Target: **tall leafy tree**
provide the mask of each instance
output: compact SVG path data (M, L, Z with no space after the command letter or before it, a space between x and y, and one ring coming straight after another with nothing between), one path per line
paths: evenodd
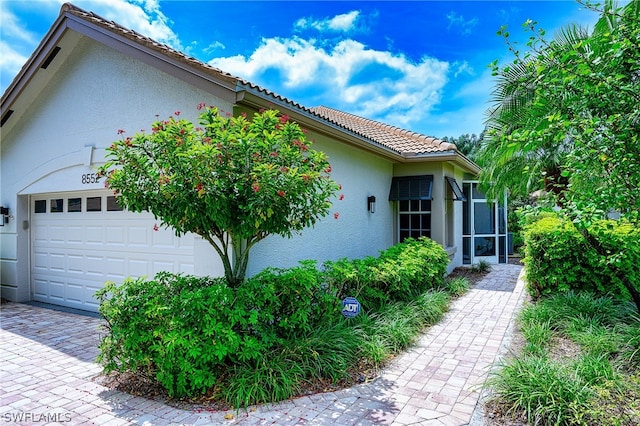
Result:
M567 184L562 175L561 168L567 153L571 150L569 141L548 138L531 141L524 137L519 137L522 129L538 126L538 117L553 113L555 106L550 94L544 92L540 83L540 65L552 67L558 56L572 51L590 36L585 28L575 25L570 25L560 31L551 42L547 44L542 38L545 34L544 30L536 30L535 23L528 20L523 26L535 33L527 44L531 51L522 53L517 46L509 41L510 34L504 26L498 33L507 40L507 44L516 57L512 64L499 68L497 61L492 64L493 73L496 78L496 84L492 94L492 106L487 113L487 128L484 140L476 156L482 170L480 178L482 182L493 182L485 187L490 196L497 197L507 188L513 194L525 197L534 190L543 189L551 193L560 194ZM536 117L528 113L533 109L537 112ZM548 45L549 48L539 49L540 44Z
M612 0L605 3L600 19L589 35L573 27L559 39L548 41L533 21L525 24L534 33L528 44L529 50L523 54L508 40L508 33L501 31L516 58L513 64L501 69L494 65L498 76L497 97L500 101L489 114L489 142L481 148L481 164L487 168L480 178L495 191L508 189L525 192L544 182L556 195L564 210L592 248L614 269L617 278L626 286L640 312L640 289L630 276L616 266L625 248L608 246L590 226L595 219L604 218L612 208L637 227L640 223L640 80L640 1L634 0L619 9Z
M115 191L120 204L135 212L149 211L165 225L174 229L177 236L190 232L201 236L212 245L222 260L226 278L232 286L243 282L252 246L271 234L289 237L314 224L329 212L331 198L337 193L338 185L330 179L331 167L325 154L310 148L311 143L297 124L271 109L257 114L250 121L244 116L230 117L201 104L200 124L197 128L192 122L179 118L179 111L167 120L154 122L150 132L140 132L115 142L107 149L109 161L99 171L107 177L105 185Z
M479 136L474 133L472 134L463 134L458 137L444 137L443 139L444 141L452 143L456 145L459 152L463 154L473 161L475 161L477 154L478 149L482 142L484 135L483 131Z

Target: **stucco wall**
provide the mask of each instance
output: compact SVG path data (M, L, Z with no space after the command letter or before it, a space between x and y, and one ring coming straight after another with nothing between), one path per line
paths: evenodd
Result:
M120 137L117 133L118 128L126 131L125 136L150 127L157 117L166 118L176 111L181 111L181 116L193 120L197 117L196 105L202 101L232 112L232 105L169 75L89 39L83 37L58 72L30 105L23 119L8 132L3 131L0 155L0 205L10 208L12 217L8 225L0 228L0 262L2 295L13 300L29 300L29 223L28 194L51 191L86 190L102 188L102 183L85 185L81 183L81 174L95 171L94 167L104 161L104 148ZM215 253L207 245L199 244L198 256L203 258L201 273L215 273L219 266L214 260Z
M304 230L301 235L288 239L277 236L271 236L257 244L252 251L248 271L251 276L265 267L288 267L296 265L299 260L315 259L321 262L345 257L356 258L376 254L393 244L393 208L387 200L393 171L392 163L358 149L332 143L322 136L310 132L309 137L316 140L312 148L325 152L329 157L332 168L332 178L343 187L338 195L344 194L343 200L334 199L331 213L312 228ZM370 194L376 197L376 212L371 214L367 209L367 198ZM334 213L338 213L338 218L334 218Z

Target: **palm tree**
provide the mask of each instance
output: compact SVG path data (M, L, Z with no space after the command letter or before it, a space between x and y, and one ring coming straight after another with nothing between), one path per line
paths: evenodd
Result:
M563 199L562 194L568 183L561 170L566 156L572 148L571 137L526 140L526 144L518 142L527 130L550 124L540 121L540 117L553 117L554 112L562 109L565 102L564 96L580 95L568 93L558 97L540 90L539 83L544 76L540 74L538 64L542 63L552 67L565 55L575 51L585 54L594 47L587 42L593 34L609 31L619 23L615 0L607 0L601 17L590 34L587 28L572 24L560 30L549 43L542 39L544 32L539 30L528 42L531 51L523 57L515 45L510 42L506 31L501 31L516 58L510 66L501 69L494 63L494 73L497 79L490 101L492 105L486 113L486 135L475 159L482 168L480 177L489 195L495 197L507 190L516 195L526 196L532 192L541 189L554 194L561 204ZM534 23L528 22L530 29L535 32Z

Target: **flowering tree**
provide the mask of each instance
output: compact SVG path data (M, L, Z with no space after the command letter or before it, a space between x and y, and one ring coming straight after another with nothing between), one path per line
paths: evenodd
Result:
M151 133L140 132L115 142L107 149L109 161L100 169L100 174L107 176L105 184L117 194L119 203L134 212L149 211L166 226L173 228L178 236L191 232L200 235L214 247L222 260L226 278L232 286L243 282L248 262L250 249L259 241L272 234L289 237L316 222L327 214L331 206L330 199L337 193L338 185L330 179L331 167L325 154L311 149L311 143L297 124L273 110L268 110L255 115L250 122L245 115L237 117L223 116L218 109L200 104L200 128L185 119L179 119L179 111L167 120L153 123Z

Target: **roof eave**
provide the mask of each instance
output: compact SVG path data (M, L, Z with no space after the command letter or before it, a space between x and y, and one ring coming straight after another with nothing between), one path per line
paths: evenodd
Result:
M404 153L405 162L409 163L418 162L450 161L456 164L465 170L476 175L480 174L481 168L476 164L458 151L448 150L450 151L446 151L423 153Z
M148 45L140 40L133 40L112 29L99 25L90 19L73 13L89 13L68 4L64 4L61 9L60 14L38 46L4 92L0 102L1 118L11 109L22 94L53 50L61 41L67 31L71 30L117 50L122 53L135 57L146 63L230 102L235 101L235 86L238 78L221 73L207 72L164 53L157 48Z
M47 33L35 50L25 63L4 92L0 100L0 116L4 117L6 112L10 110L16 100L28 85L31 80L43 63L51 53L68 28L66 21L66 15L60 14Z

